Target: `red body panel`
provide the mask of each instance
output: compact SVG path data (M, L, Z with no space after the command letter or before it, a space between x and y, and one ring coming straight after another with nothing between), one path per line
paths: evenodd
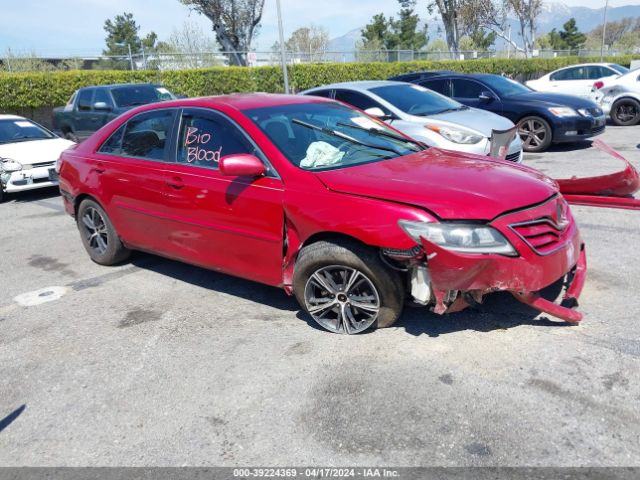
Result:
M282 104L330 101L316 98L269 95L242 95L177 101L141 107L131 111L106 126L75 149L64 153L59 175L67 211L73 215L75 199L88 194L104 207L127 246L149 251L290 290L298 250L317 235L338 234L349 236L371 246L409 250L417 244L398 226L398 220L426 221L455 220L489 222L509 239L518 252L517 258L494 255L460 255L424 242L435 290L509 290L524 293L533 292L558 280L575 267L583 247L574 221L569 211L552 252L539 253L510 226L545 217L556 219L559 197L556 182L530 169L502 162L432 149L406 157L318 173L303 170L290 163L261 131L240 110ZM198 107L214 109L233 119L257 144L279 175L257 178L224 176L220 171L186 165L117 158L95 152L121 124L142 111L173 107Z

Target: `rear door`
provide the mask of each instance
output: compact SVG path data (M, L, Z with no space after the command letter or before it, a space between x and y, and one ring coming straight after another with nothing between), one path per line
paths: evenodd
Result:
M171 250L166 239L166 233L169 228L164 204L166 200L166 169L173 160L174 126L177 110L173 109L162 109L142 113L133 117L113 134L101 147L97 152L91 172L96 178L100 198L121 237L126 243L139 249L170 255Z
M451 98L450 80L446 79L438 78L433 78L435 79L424 80L417 83L424 87Z
M165 214L170 223L166 236L172 255L188 262L272 285L281 285L282 279L284 213L283 201L284 184L266 158L240 126L224 114L210 109L195 108L182 110L175 154L177 161L167 167L165 182ZM269 172L261 178L223 176L218 169L219 160L226 156L240 153L255 155L265 163Z

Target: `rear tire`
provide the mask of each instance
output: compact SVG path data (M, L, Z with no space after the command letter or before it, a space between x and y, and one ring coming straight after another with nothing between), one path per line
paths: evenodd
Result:
M71 131L69 131L64 133L64 138L68 140L72 141L76 143L80 143L79 138Z
M344 241L320 241L303 248L297 259L293 281L293 291L300 305L320 326L334 333L347 334L361 333L370 328L383 328L392 326L399 317L402 311L404 298L404 288L398 273L385 266L380 259L376 249L349 240Z
M640 123L640 102L634 99L628 98L617 100L612 106L610 114L611 119L614 124L620 126L631 126Z
M552 144L552 130L548 122L542 118L537 116L528 116L521 119L518 123L518 133L522 139L524 151L537 153L545 151Z
M96 202L90 199L84 199L78 207L77 216L77 225L81 235L82 242L90 257L94 262L103 265L113 265L121 262L128 258L131 251L124 247L114 227L104 209Z

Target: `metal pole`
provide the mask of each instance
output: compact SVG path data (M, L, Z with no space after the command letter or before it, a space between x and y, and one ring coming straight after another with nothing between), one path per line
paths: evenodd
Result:
M287 66L286 62L285 53L285 49L283 29L282 17L281 13L280 0L276 0L277 11L279 31L281 61L283 73L284 81L285 94L290 94L289 86Z
M129 56L130 61L130 65L132 72L134 69L134 65L132 55L131 45L127 43Z
M145 53L144 46L145 45L141 44L142 53L143 61L144 70L147 70L147 63Z
M603 59L605 41L607 17L608 0L606 0L604 12L603 27L602 39L600 56L600 60L602 63Z

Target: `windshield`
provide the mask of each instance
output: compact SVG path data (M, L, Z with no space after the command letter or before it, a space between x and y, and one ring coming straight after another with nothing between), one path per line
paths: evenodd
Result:
M481 77L481 80L494 90L501 97L507 97L520 94L531 92L532 90L525 86L513 80L497 75L489 75Z
M135 86L128 86L113 88L111 91L114 99L118 107L128 107L147 104L161 101L172 100L176 98L167 88L150 85L137 85Z
M615 64L609 64L609 68L610 67L615 70L621 74L625 74L630 72L631 71L627 68L621 65Z
M253 109L243 111L269 138L292 164L306 170L321 170L341 168L403 156L425 148L405 138L382 123L346 106L340 104L323 102L283 105Z
M42 127L26 119L11 119L9 120L0 120L0 144L15 143L35 140L55 138L55 135Z
M449 98L417 85L391 85L369 89L371 92L390 103L405 113L418 116L432 115L449 111L467 108L461 104Z

